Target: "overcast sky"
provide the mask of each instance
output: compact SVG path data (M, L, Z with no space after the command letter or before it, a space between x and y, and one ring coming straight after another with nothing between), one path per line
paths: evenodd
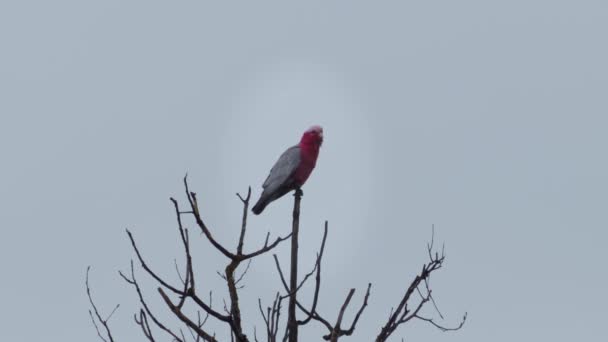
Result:
M124 229L130 228L156 271L177 282L173 260L183 261L169 195L184 201L181 179L188 171L192 189L199 193L202 212L219 241L235 246L242 205L234 194L252 186L255 198L272 164L312 123L324 126L325 139L315 171L303 189L301 236L302 271L312 266L326 218L330 228L325 257L320 312L333 321L350 287L358 289L352 304L359 304L368 281L373 283L370 304L350 341L371 341L424 262L433 223L437 241L446 245L447 261L433 279L434 294L449 326L457 324L465 311L470 318L461 332L442 333L425 323L403 326L392 339L448 341L603 341L608 295L607 241L608 145L608 4L604 1L402 1L396 2L322 1L299 4L249 2L215 5L201 1L1 1L0 6L0 341L97 341L89 316L83 276L90 264L94 295L104 313L121 303L111 322L118 341L144 341L131 316L138 309L133 290L117 276L133 256ZM247 333L260 326L257 297L268 303L281 287L269 254L254 262L241 295ZM197 234L193 236L200 294L214 289L214 306L221 308L226 289L215 271L223 269L227 261ZM270 205L260 217L251 217L247 246L250 251L263 242L267 230L275 237L290 231L291 195ZM152 283L139 271L147 299L160 317L169 317ZM301 332L304 341L318 341L323 328L315 324ZM287 266L287 246L277 251Z

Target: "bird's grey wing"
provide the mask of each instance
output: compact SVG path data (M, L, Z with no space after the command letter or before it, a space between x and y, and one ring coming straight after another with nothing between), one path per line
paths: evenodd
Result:
M263 185L264 190L270 190L273 188L278 187L285 183L293 174L297 168L300 162L300 149L298 145L296 145L286 150L279 158L272 168L268 176Z

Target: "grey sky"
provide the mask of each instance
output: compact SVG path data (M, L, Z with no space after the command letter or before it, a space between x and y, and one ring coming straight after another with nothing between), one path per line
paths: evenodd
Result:
M212 5L204 2L124 1L3 1L0 5L0 208L0 341L96 341L89 319L83 283L86 266L91 265L94 295L105 311L122 303L112 322L121 341L143 340L131 319L136 307L132 290L118 278L117 269L127 269L132 254L123 228L132 228L144 252L159 271L174 279L173 257L181 257L169 195L183 200L181 178L187 171L210 226L223 242L233 243L238 227L241 204L233 194L251 185L256 197L268 170L283 150L293 144L310 124L323 124L326 137L317 167L303 191L302 267L312 264L326 218L330 223L321 311L333 319L349 287L357 287L357 304L369 280L373 283L371 299L353 341L370 341L425 259L425 244L435 223L437 240L446 243L447 263L434 279L434 292L449 324L456 324L466 310L470 319L462 331L444 334L420 322L401 329L394 340L481 341L544 340L561 341L605 339L608 275L606 266L608 106L608 3L600 1L442 1L365 3L357 1L316 2L297 5L279 2ZM258 293L267 303L280 285L269 256L253 264L242 295L248 330L260 322L256 306ZM291 196L271 204L262 216L251 219L248 242L250 249L262 242L267 230L279 235L289 231ZM216 305L224 293L221 280L215 274L226 262L201 239L197 251L201 290L216 289ZM306 341L318 340L319 328L305 330ZM154 287L145 289L150 302L158 303ZM287 247L278 252L286 262Z

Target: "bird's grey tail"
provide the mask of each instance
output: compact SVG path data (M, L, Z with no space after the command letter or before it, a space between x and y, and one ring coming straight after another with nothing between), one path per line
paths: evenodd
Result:
M267 199L263 196L260 197L260 198L253 207L252 210L252 212L256 215L258 215L264 210L268 203Z

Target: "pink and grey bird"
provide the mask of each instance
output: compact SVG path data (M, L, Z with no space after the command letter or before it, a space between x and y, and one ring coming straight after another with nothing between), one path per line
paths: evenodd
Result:
M290 191L295 189L299 189L306 181L315 167L320 147L323 141L323 129L319 126L312 126L303 134L299 144L291 147L284 152L272 168L267 178L263 184L263 191L259 199L252 209L254 214L259 215L269 203L281 197Z

